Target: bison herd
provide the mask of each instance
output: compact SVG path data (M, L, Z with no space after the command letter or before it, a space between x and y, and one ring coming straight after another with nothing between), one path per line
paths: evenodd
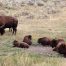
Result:
M65 43L64 39L52 39L45 37L41 38L38 39L38 43L39 43L44 46L50 46L54 49L52 50L55 51L59 53L64 55L66 58L66 41Z
M52 50L55 51L59 53L64 55L66 58L66 42L62 39L51 39L47 37L41 37L43 38L38 38L37 43L38 43L44 46L50 46L54 49ZM8 30L12 32L12 34L16 34L17 30L18 23L18 19L14 17L10 16L0 16L0 33L2 36L5 32L5 29L8 28L10 29ZM32 43L32 36L30 35L26 35L28 36L25 36L22 42L20 42L16 40L13 41L13 47L27 48L29 48L29 47Z
M38 38L37 43L42 45L43 46L49 46L53 48L53 51L55 51L59 53L64 55L65 58L66 56L66 42L62 39L51 39L47 37L41 37L43 38ZM24 40L20 42L16 40L13 41L13 47L28 48L29 48L30 45L32 45L32 36L30 35L25 36L23 39Z
M32 43L32 36L30 35L26 35L28 36L25 36L22 42L20 42L16 40L13 41L13 47L18 47L25 48L29 48L29 45L33 44Z

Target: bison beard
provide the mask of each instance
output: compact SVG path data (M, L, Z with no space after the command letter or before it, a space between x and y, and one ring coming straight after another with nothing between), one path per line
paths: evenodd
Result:
M0 32L2 36L5 33L5 28L9 28L10 29L10 28L13 29L13 34L16 34L16 31L17 31L18 20L15 18L10 16L0 16L0 25L1 25L0 27ZM3 26L2 25L3 25ZM2 26L2 27L1 26Z
M51 44L52 49L53 48L57 46L57 41L59 40L55 39L52 39Z

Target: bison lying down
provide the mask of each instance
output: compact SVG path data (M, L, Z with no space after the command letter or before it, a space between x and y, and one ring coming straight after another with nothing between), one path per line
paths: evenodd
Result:
M62 39L55 39L57 40L53 39L53 41L54 41L52 45L53 49L53 51L57 51L59 53L64 55L65 57L66 55L66 44L64 40ZM54 42L55 42L55 43L54 44Z
M16 34L17 29L18 21L16 18L9 16L0 16L0 33L2 36L5 32L5 28L10 28L8 29L12 28L13 30L13 34Z
M23 42L28 43L26 44L31 45L32 43L31 39L32 41L32 36L30 35L28 35L24 37Z
M14 40L13 43L13 47L17 47L24 48L29 48L29 45L27 43L23 42L19 42L16 40Z
M64 42L64 40L62 39L52 39L51 44L52 49L53 48L56 47L59 42Z
M39 38L37 42L43 45L44 46L48 46L46 45L50 46L51 42L51 39L46 37L42 37L44 38Z

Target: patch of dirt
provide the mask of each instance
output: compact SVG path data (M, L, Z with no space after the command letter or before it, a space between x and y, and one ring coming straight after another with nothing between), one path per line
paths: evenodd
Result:
M25 52L30 53L41 55L48 56L57 56L55 57L60 56L57 52L53 51L51 47L39 45L33 46L35 45L31 46L26 50L25 48Z

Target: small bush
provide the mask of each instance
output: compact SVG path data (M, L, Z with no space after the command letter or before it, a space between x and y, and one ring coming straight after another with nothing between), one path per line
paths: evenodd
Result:
M38 6L43 6L45 5L41 3L37 3Z

